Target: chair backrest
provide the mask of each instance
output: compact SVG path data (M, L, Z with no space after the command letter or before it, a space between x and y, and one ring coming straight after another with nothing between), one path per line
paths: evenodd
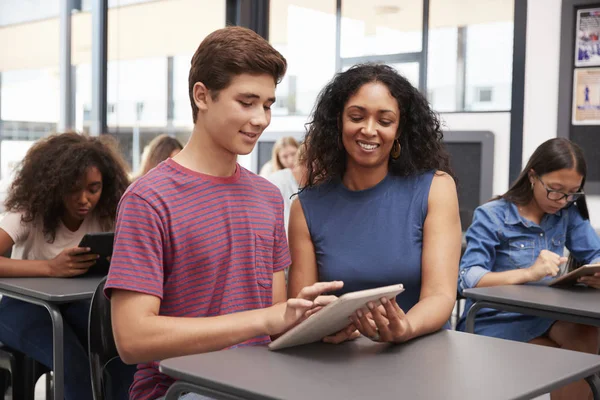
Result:
M127 366L120 359L115 343L112 329L110 301L104 296L104 288L106 281L105 277L99 284L92 298L88 326L89 330L88 337L88 343L91 377L93 394L95 400L116 399L117 397L128 398L126 393L127 389L133 380L133 375L135 371L135 366ZM114 377L114 381L112 385L106 378L110 377L109 370L113 370L118 371L118 376ZM105 371L106 367L110 363L112 367ZM115 363L118 363L117 368L113 368ZM111 390L109 387L116 388ZM121 389L124 384L125 388ZM115 394L116 391L119 395Z

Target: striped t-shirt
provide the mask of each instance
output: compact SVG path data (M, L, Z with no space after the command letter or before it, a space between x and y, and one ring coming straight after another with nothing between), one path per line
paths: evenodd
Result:
M109 296L111 289L123 289L161 297L160 316L208 317L267 307L272 304L272 273L285 269L290 263L283 218L283 203L279 190L266 180L237 165L235 175L223 178L205 175L190 170L169 159L130 186L120 202L116 227L116 237L106 289ZM130 393L132 400L149 400L163 396L173 380L158 372L158 361L139 365ZM269 341L268 335L247 340L243 345L265 344Z

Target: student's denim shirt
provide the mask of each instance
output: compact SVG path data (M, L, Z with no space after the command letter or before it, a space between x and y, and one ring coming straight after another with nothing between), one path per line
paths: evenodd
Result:
M577 260L586 263L600 262L600 239L588 220L584 220L574 204L554 214L546 214L539 225L523 218L519 213L514 203L499 199L476 208L472 224L466 233L467 247L461 260L458 284L460 290L475 287L483 276L489 272L499 272L532 266L542 250L545 249L563 256L565 246Z

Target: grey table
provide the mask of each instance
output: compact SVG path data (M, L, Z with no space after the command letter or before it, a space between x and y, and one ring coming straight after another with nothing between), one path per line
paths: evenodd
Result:
M0 278L0 294L9 297L45 307L51 315L53 330L53 349L54 399L59 400L64 399L64 360L63 349L64 337L63 318L58 308L60 304L90 299L103 276L86 276L73 278Z
M541 285L509 285L507 286L499 286L469 289L463 290L463 295L474 300L474 304L467 314L466 323L466 331L472 333L474 329L476 312L483 308L491 308L499 310L531 315L600 327L600 290L584 287L549 287Z
M193 392L219 399L303 399L319 400L324 399L444 399L452 400L487 399L526 399L546 393L571 382L586 378L593 388L596 398L600 398L600 384L594 374L600 370L600 356L474 335L453 331L441 331L401 345L375 343L365 338L339 345L318 343L272 352L265 347L247 347L170 359L160 362L160 371L178 380L167 392L167 400L175 399L183 392Z

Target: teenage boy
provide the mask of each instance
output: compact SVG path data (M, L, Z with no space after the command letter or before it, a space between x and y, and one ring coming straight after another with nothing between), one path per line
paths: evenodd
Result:
M325 298L316 299L321 293L340 289L342 282L318 283L303 290L297 298L286 300L284 270L290 263L283 218L283 203L278 188L238 165L236 156L250 153L264 129L269 125L276 86L286 71L286 60L268 42L252 31L241 27L229 27L214 32L203 40L192 59L189 77L189 89L194 125L190 140L179 154L161 164L130 186L119 206L114 249L105 293L111 297L113 331L120 356L127 363L138 363L138 370L130 391L131 399L157 399L164 395L173 380L158 371L159 360L172 357L213 351L240 345L268 344L271 336L284 332L322 304Z

